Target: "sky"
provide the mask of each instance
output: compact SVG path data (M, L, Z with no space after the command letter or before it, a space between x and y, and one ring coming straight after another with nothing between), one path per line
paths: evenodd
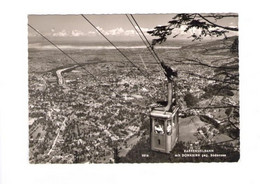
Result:
M28 23L35 28L44 35L49 38L56 39L68 39L96 41L104 41L104 38L100 35L97 32L81 15L28 15ZM117 40L115 41L126 40L141 40L127 18L125 14L104 14L102 15L85 15L99 30L111 40ZM176 14L134 14L134 16L139 25L146 35L149 40L154 38L147 34L146 31L153 29L156 25L166 25ZM218 24L228 26L238 26L238 22L237 18L226 18L219 21L218 20ZM35 31L28 27L28 34L29 40L39 36ZM179 38L186 38L193 32L191 31L187 34L182 33L185 28L181 27L182 28L175 33L181 33Z

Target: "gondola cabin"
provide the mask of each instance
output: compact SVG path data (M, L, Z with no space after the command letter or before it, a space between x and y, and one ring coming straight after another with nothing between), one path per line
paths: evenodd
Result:
M177 141L179 136L179 131L178 112L179 108L177 102L176 84L176 80L173 79L177 77L177 71L172 70L172 69L163 62L161 62L161 65L165 72L164 73L167 79L168 83L168 87L167 104L166 106L156 107L150 112L150 134L151 150L157 151L165 153L170 153L176 144ZM173 87L174 89L174 95L173 92ZM174 82L174 87L173 85Z
M156 110L151 111L150 116L150 122L151 128L150 126L151 148L152 150L166 153L170 153L174 147L178 139L179 133L178 112L178 107L174 107L173 112L167 112Z

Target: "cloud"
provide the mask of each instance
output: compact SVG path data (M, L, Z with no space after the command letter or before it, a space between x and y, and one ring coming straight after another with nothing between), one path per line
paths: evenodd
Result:
M146 28L140 27L140 28L145 35L150 35L146 32L152 29L149 28ZM138 27L136 26L135 25L136 30L138 30L140 32Z
M86 35L81 31L77 30L72 30L71 35L72 36L77 37Z
M84 36L85 34L85 33L79 30L66 31L64 28L63 30L59 32L55 32L55 29L53 29L52 28L51 33L52 31L51 36L56 37L77 37Z
M106 35L108 33L101 27L97 26L96 28L103 34ZM98 31L97 33L99 34Z
M121 28L110 29L112 30L107 31L108 35L112 35L113 36L118 35L122 35L124 33L124 29L120 27Z
M135 30L126 30L124 33L125 36L135 36L137 33L136 34Z
M76 30L69 31L64 29L56 33L54 28L52 28L50 33L50 36L57 37L78 37L85 36L94 37L100 34L96 30L92 30L87 32L84 32L80 30ZM122 36L120 37L126 36L130 36L132 37L137 36L137 32L133 29L129 29L125 30L121 27L117 27L112 29L106 30L101 27L97 26L97 28L100 32L106 36ZM146 32L151 29L147 28L141 28L141 29L145 35L150 35Z
M86 33L88 34L86 35L92 36L96 36L97 32L95 31L90 31Z
M68 35L67 31L63 29L62 31L58 32L52 34L52 36L57 37L64 37L68 36Z
M97 26L97 28L100 32L106 36L134 36L138 33L135 32L135 30L125 30L121 27L113 28L115 29L105 30L101 27ZM99 34L97 31L90 31L85 35L90 36L95 36Z

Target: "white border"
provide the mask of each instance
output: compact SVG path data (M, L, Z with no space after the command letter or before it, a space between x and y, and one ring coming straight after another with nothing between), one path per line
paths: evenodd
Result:
M165 182L170 183L176 182L187 183L242 183L257 183L257 175L260 169L258 165L260 153L260 137L259 126L260 122L256 117L260 113L259 100L258 96L260 92L258 83L259 73L259 34L258 8L256 1L248 1L244 2L223 0L209 1L182 1L176 2L172 0L166 1L147 1L133 0L125 1L121 0L91 1L82 0L66 1L55 1L51 0L39 1L32 0L28 1L5 1L1 7L1 44L0 101L0 184L19 183L33 184L46 183L112 183L161 183ZM240 66L241 122L241 160L237 163L207 163L195 164L191 163L185 164L144 164L104 165L32 165L28 164L27 110L28 96L27 87L28 83L27 68L27 14L66 14L93 13L97 14L104 13L179 13L182 12L239 12Z

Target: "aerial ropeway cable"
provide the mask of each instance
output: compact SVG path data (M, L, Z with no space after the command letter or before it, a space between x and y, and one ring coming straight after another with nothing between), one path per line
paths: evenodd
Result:
M149 51L156 61L158 65L159 65L161 70L168 79L171 78L173 77L171 76L175 76L177 75L176 71L173 70L164 63L159 57L154 50L152 46L146 37L136 20L132 14L130 14L132 18L137 26L140 32L141 32L147 43L148 44L146 44L141 36L130 19L127 15L127 17L130 22L135 29L139 36L143 41Z
M78 62L65 52L60 48L53 42L46 37L31 25L29 23L28 25L29 27L39 34L39 35L50 43L65 55L74 62L80 67L88 73L94 78L94 80L99 82L102 83L102 81L100 80L93 74L84 67ZM109 89L113 92L118 96L122 96L120 95L115 91L113 89Z
M126 16L133 27L143 42L145 46L146 46L148 50L154 58L159 65L160 60L159 57L158 59L154 53L154 51L151 47L148 40L147 39L143 33L142 34L146 40L148 42L146 43L145 41L142 36L141 36L139 32L136 28L134 24L128 16L126 13ZM139 28L140 32L142 32L141 28L140 30ZM140 26L137 24L137 23L136 21L136 25Z
M142 34L146 41L149 46L149 47L145 44L150 52L154 54L151 54L157 58L155 59L157 62L161 67L160 67L162 71L168 80L172 80L175 77L177 77L177 71L173 69L169 66L164 63L159 57L156 53L148 40L144 34L142 30L136 20L132 14L130 14L135 23ZM131 22L129 18L128 18L130 22ZM133 25L132 22L131 24Z
M81 15L93 28L107 40L120 54L129 62L140 71L143 75L147 77L147 74L146 74L135 64L119 49L118 49L116 45L115 45L101 32L88 18L82 14Z
M29 24L27 25L31 28L50 43L65 55L74 62L78 65L84 70L88 73L97 81L103 83L97 77L85 68L78 62L65 52L60 48L53 42L46 37L36 29L32 26ZM151 80L148 75L147 75L136 65L120 50L99 30L95 27L95 25L88 20L83 14L82 17L92 25L98 32L99 33L113 46L114 46L117 51L124 56L127 60L128 61L134 66L146 77L148 78L150 83L154 84ZM147 41L149 45L150 45L149 41L145 38ZM158 62L154 56L153 54L153 56L157 62ZM119 94L115 92L118 96L120 96ZM139 33L139 35L141 39L141 35ZM145 44L147 47L148 48L150 47ZM144 43L146 42L142 39ZM148 73L147 70L146 73ZM138 26L140 29L139 25ZM137 29L136 31L138 32ZM142 34L144 35L143 32ZM152 53L150 50L149 51ZM160 61L159 58L158 60ZM165 73L164 70L163 72ZM112 91L114 92L113 89Z
M50 43L65 55L74 62L78 65L84 70L88 73L97 81L99 80L95 77L95 75L93 74L85 68L79 63L65 52L61 49L54 43L46 37L36 29L32 26L29 24L27 25L36 32Z
M145 46L146 46L148 50L154 58L158 64L158 60L154 55L154 53L149 49L151 49L148 44L150 43L147 44L143 38L140 34L138 30L137 30L135 26L131 20L126 13L126 16L133 27L143 42Z
M156 53L154 53L154 51L149 43L148 39L145 37L145 35L142 33L142 35L139 33L143 31L140 29L140 32L136 29L136 27L130 18L129 18L129 16L126 14L126 16L129 21L135 30L150 53L153 57L158 65L161 66L161 62L160 62L160 59L158 58L158 56L156 57ZM165 74L165 72L162 67L159 67L163 74ZM141 60L145 66L144 62L140 54ZM142 37L142 35L145 37L146 41L144 40L144 38ZM163 83L163 77L161 77L162 83ZM138 24L139 28L141 27ZM145 65L146 71L147 69ZM158 90L157 93L158 93ZM132 18L133 19L133 17ZM137 21L136 22L137 23ZM147 43L146 42L147 41ZM161 73L160 74L161 75Z
M158 62L159 60L160 64L162 62L159 57L156 53L148 40L144 34L142 30L136 20L132 14L130 14L130 15L134 21L138 28L142 34L146 41L149 46L149 50L151 50L154 54L157 59Z
M100 80L93 74L89 71L73 58L65 52L53 42L45 36L31 25L29 23L28 26L36 32L43 38L46 40L61 52L65 55L71 60L84 70L94 78L94 80L100 82L98 83L102 83L102 81ZM115 91L111 89L111 91L112 91L118 96L122 96L120 95ZM151 82L150 79L151 78L149 78L145 75L143 75L149 79L149 82Z

